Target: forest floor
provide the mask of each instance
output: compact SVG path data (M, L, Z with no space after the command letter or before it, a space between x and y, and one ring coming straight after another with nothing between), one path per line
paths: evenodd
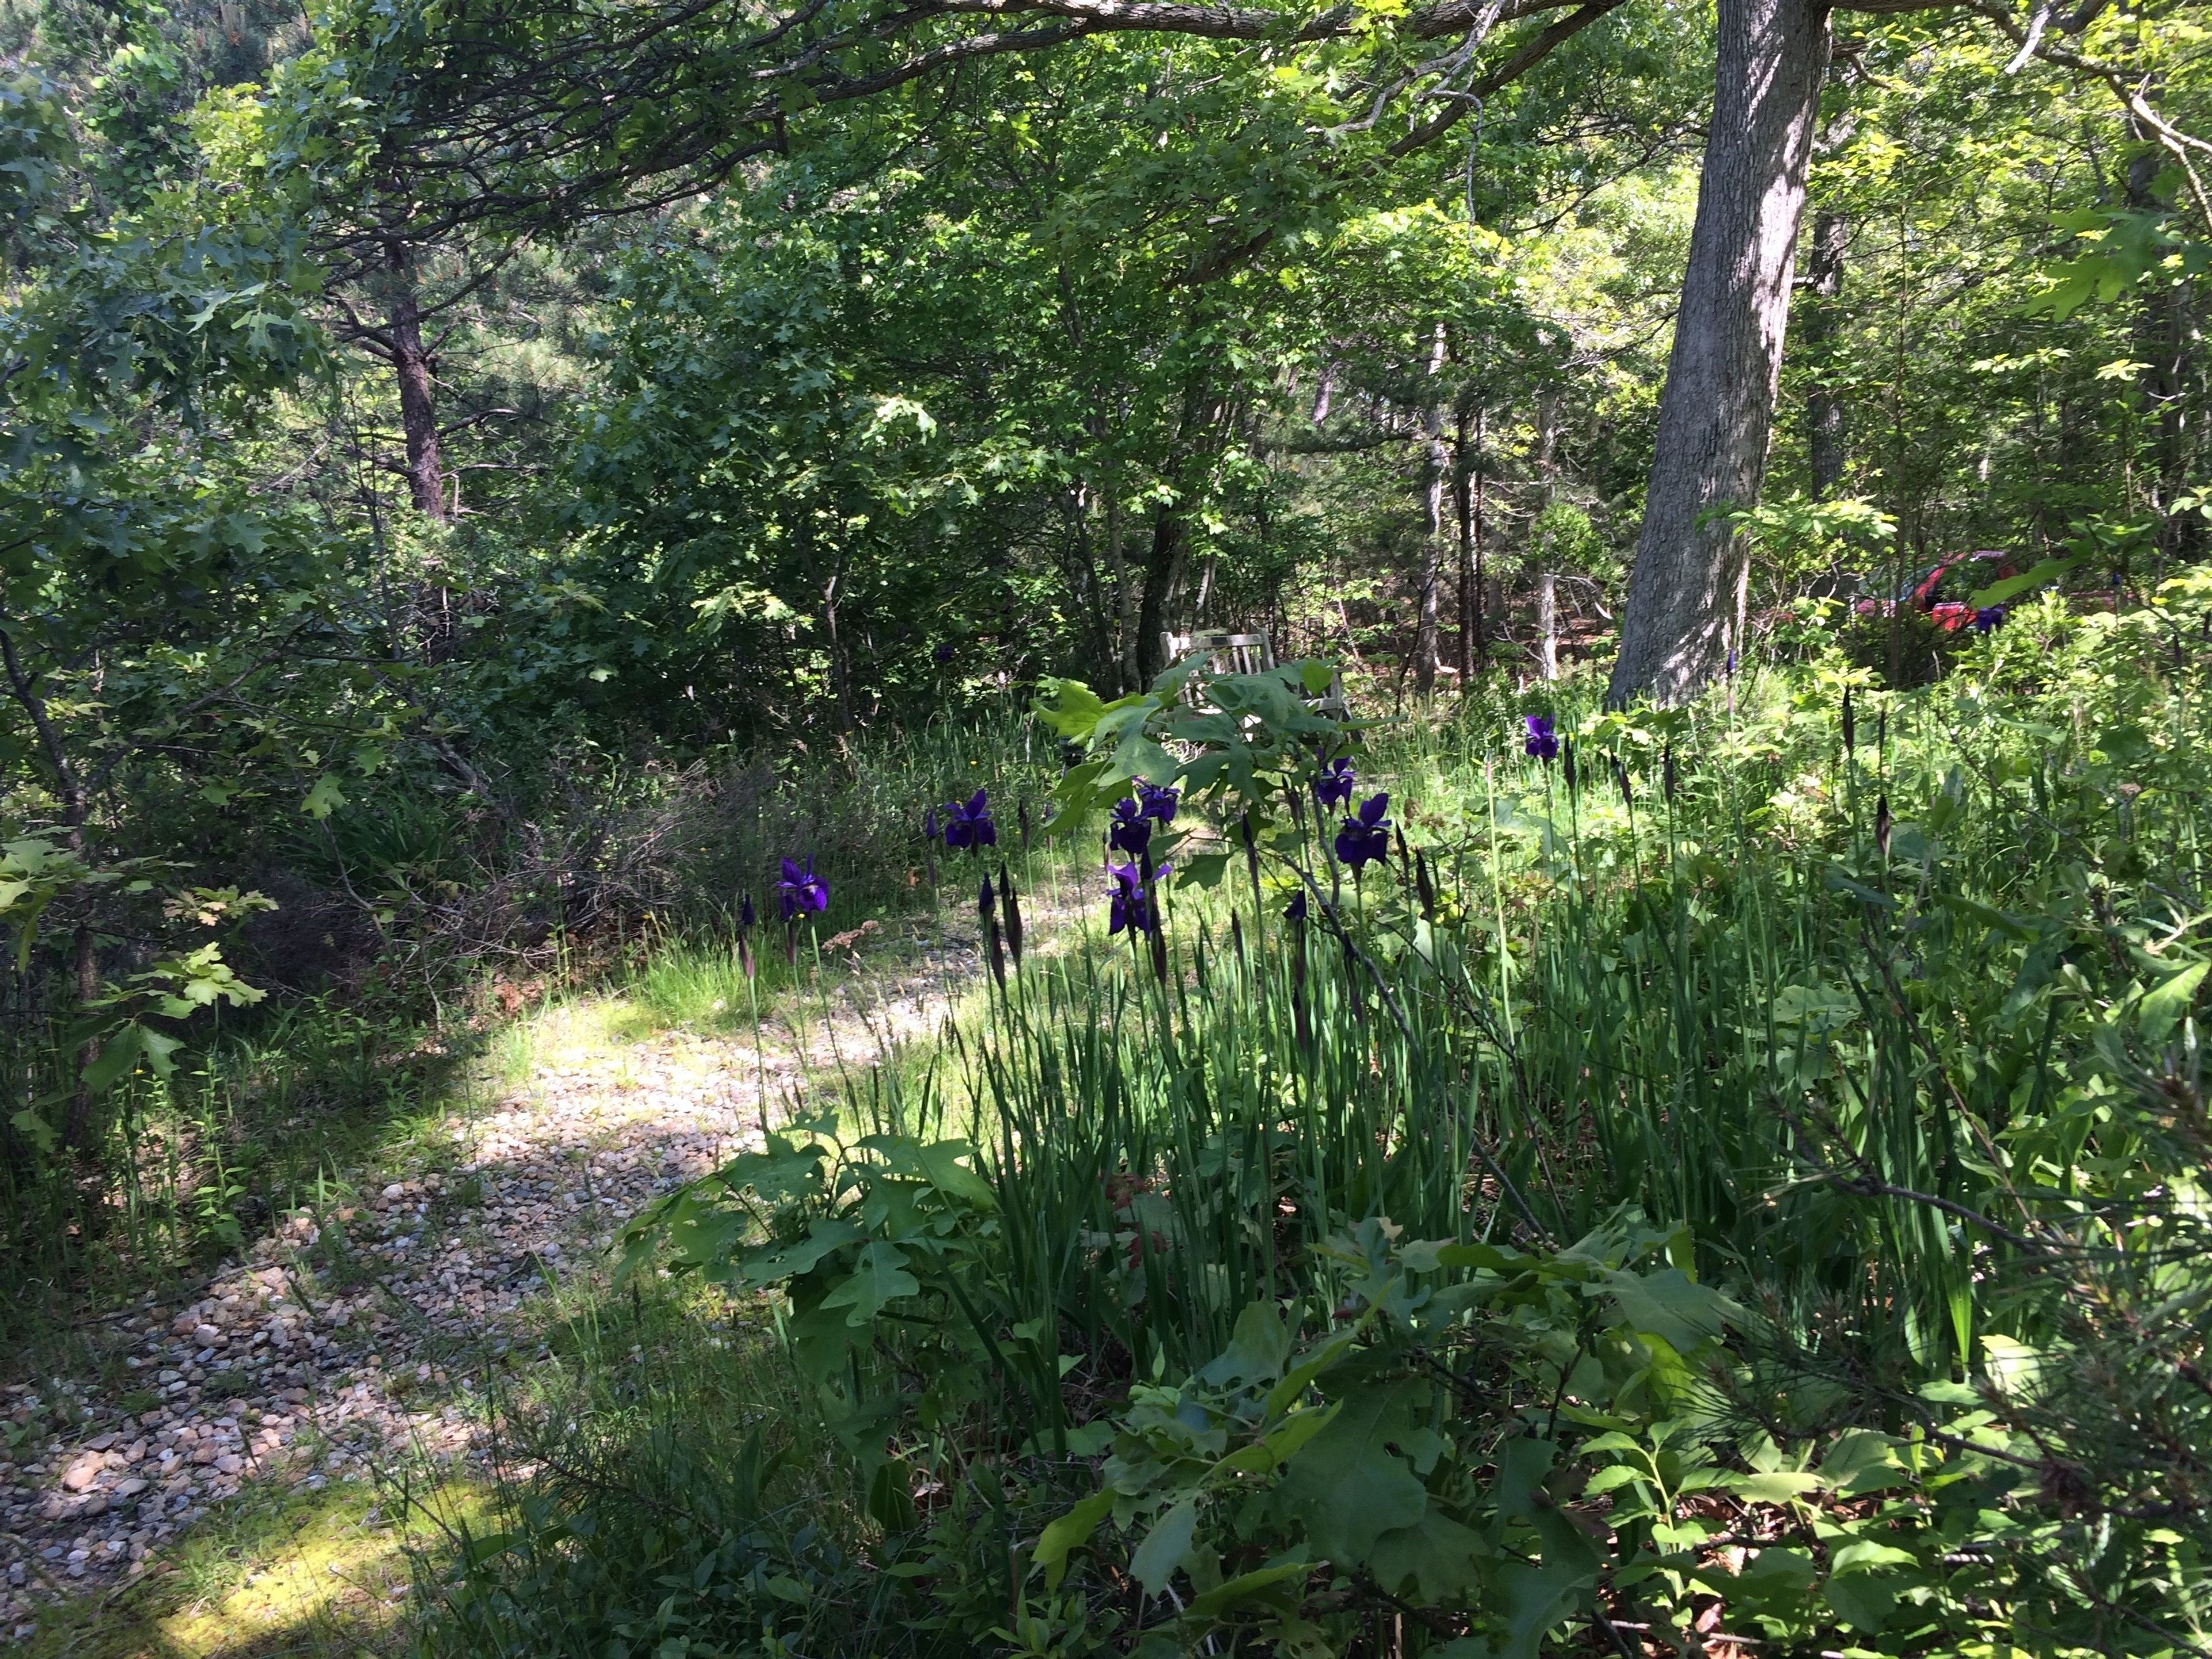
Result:
M483 1511L496 1452L496 1390L553 1358L554 1327L610 1288L612 1243L626 1221L657 1197L760 1141L764 1125L838 1096L840 1071L861 1071L934 1028L981 966L975 934L919 921L861 939L820 994L763 1016L760 1043L717 1002L710 1019L669 1026L620 992L579 996L516 1016L489 1096L456 1101L346 1180L344 1200L283 1218L184 1304L140 1303L86 1319L94 1364L78 1376L10 1386L9 1396L68 1397L78 1424L62 1441L23 1449L0 1498L0 1633L39 1652L184 1656L362 1650L398 1633L417 1547Z

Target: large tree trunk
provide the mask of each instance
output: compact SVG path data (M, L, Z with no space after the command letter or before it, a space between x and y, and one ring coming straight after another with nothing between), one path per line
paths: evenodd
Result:
M1813 299L1804 330L1807 346L1814 349L1815 380L1807 404L1808 463L1812 495L1818 500L1829 500L1840 494L1845 464L1845 417L1844 404L1831 379L1834 368L1826 350L1837 331L1836 302L1840 294L1849 232L1849 217L1835 210L1822 210L1816 216L1808 264L1809 290Z
M410 499L416 510L435 521L444 523L449 515L437 419L434 377L431 357L423 340L411 253L404 243L395 240L386 246L389 289L387 328L398 388Z
M1826 0L1720 0L1716 91L1698 199L1640 534L1608 699L1618 704L1642 694L1666 704L1683 700L1721 670L1729 653L1743 575L1741 539L1705 514L1757 501L1766 460L1818 98L1828 49Z
M1137 632L1139 684L1149 685L1168 665L1164 636L1170 631L1173 594L1181 583L1185 543L1185 525L1179 505L1164 501L1155 508L1152 538L1144 562Z

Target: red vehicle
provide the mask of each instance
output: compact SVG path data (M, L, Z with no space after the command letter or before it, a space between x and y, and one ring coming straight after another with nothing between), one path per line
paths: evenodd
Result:
M2009 554L1996 550L1983 550L1951 556L1918 571L1899 593L1890 599L1862 599L1854 608L1859 616L1891 615L1902 605L1926 614L1942 632L1956 631L1972 623L1977 613L1971 597L1995 582L2020 574Z

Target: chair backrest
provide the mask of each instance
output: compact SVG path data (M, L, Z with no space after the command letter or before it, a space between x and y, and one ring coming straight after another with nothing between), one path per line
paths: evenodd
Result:
M1253 674L1270 671L1278 665L1268 635L1263 632L1238 634L1223 630L1201 630L1188 634L1164 633L1165 653L1170 662L1177 664L1201 653L1207 654L1209 669L1215 673ZM1342 689L1340 676L1333 676L1330 687L1322 696L1307 701L1318 712L1344 720L1350 713ZM1194 706L1200 706L1200 695L1194 682L1185 682L1182 698Z
M1166 655L1170 662L1180 662L1202 652L1209 657L1208 666L1212 672L1247 674L1264 672L1277 665L1268 635L1263 632L1237 634L1224 630L1204 630L1188 634L1166 633L1164 636Z

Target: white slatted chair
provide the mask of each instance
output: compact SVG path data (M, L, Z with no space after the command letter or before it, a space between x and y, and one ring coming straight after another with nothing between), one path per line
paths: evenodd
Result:
M1278 665L1269 637L1265 632L1234 633L1224 630L1202 630L1187 634L1168 632L1164 635L1166 659L1171 663L1181 663L1201 653L1207 657L1207 670L1215 674L1260 674ZM1310 701L1316 711L1340 720L1350 716L1340 676L1334 676L1326 694ZM1194 680L1185 682L1182 695L1194 707L1200 705L1200 694Z

